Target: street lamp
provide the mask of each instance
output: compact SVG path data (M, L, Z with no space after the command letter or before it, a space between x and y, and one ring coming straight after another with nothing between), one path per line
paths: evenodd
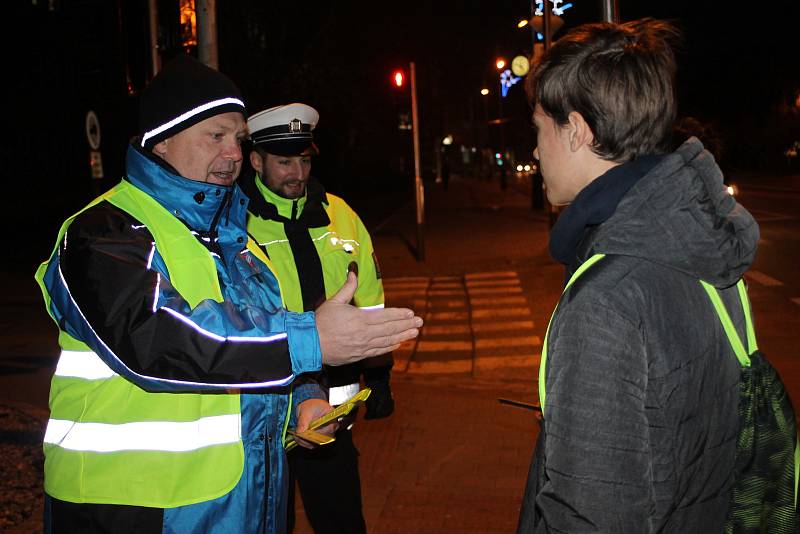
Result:
M484 96L490 95L489 94L490 92L488 88L483 88L480 90L480 94Z
M497 58L496 62L496 66L498 70L503 70L506 64L506 62L504 58Z

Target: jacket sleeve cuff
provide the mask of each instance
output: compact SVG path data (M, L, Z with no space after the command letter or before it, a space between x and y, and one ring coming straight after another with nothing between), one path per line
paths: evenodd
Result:
M322 357L319 339L315 321L315 316L313 312L298 313L286 311L285 323L288 340L288 344L293 373L297 375L319 371L322 366Z
M307 400L312 399L316 399L327 400L327 396L321 387L316 382L310 381L295 386L293 389L292 400L295 407Z

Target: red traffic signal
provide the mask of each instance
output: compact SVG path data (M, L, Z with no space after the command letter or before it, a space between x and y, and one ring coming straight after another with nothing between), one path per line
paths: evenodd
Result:
M397 70L393 72L392 77L395 87L400 88L404 86L405 82L405 76L403 70Z

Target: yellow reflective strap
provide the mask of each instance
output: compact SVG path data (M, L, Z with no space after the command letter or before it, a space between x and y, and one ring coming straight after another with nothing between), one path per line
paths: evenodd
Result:
M794 503L795 509L797 508L798 486L798 482L800 479L800 443L796 443L795 450L794 478L795 483L794 494Z
M756 341L755 332L753 324L749 299L745 285L744 280L741 278L737 284L737 287L744 312L746 327L746 332L748 344L748 354L752 353L758 349Z
M728 313L716 288L700 279L700 283L708 295L718 316L734 352L742 367L749 367L751 362L749 357ZM746 299L742 299L742 303L744 310L746 323L748 321L749 313L749 308L746 304Z
M540 361L538 379L538 385L540 404L543 416L545 411L546 385L546 376L547 346L550 327L558 307L558 303L553 311L547 327L543 343ZM563 291L562 296L573 283L588 269L600 260L605 257L605 254L595 254L582 264L570 278Z

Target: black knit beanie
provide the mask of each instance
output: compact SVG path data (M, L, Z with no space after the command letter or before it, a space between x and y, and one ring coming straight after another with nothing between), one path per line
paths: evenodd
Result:
M234 111L247 115L242 96L235 84L226 76L186 54L181 54L164 66L142 93L140 100L139 119L141 135L141 146L150 151L154 145L206 119L219 114Z

